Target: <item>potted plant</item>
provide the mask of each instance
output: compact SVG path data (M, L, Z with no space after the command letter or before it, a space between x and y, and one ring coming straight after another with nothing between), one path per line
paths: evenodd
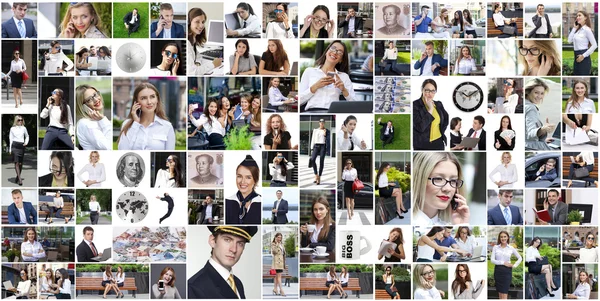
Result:
M580 225L581 221L583 218L582 214L578 211L577 210L573 210L569 212L567 218L567 222L571 224L569 225Z

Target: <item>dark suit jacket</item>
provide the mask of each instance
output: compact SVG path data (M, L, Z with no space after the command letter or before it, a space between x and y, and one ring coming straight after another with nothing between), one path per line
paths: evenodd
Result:
M133 16L133 14L132 12L128 12L123 19L123 22L127 24L129 24L130 23ZM134 25L140 26L140 14L138 13L137 17L137 21L134 22Z
M307 247L314 248L318 246L324 246L327 248L327 252L331 252L335 247L335 225L331 225L328 235L326 239L327 240L321 240L316 243L311 243L310 241L310 237L307 232L306 236L305 234L301 234L301 247Z
M228 284L213 267L210 263L207 262L204 267L188 280L188 297L191 299L238 299L238 297ZM234 275L235 285L241 299L245 299L244 288L242 283L239 278Z
M422 99L413 100L413 145L415 150L419 150L430 149L431 142L429 140L431 127L434 117L428 112ZM443 142L447 145L447 137L445 136L445 132L449 124L449 115L445 109L441 101L434 101L437 110L440 117L440 131L442 135Z
M385 131L387 127L387 122L380 122L379 125L383 127L380 130L380 138L381 140L385 140L384 137ZM389 135L394 136L394 127L393 124L389 133Z
M343 36L344 38L348 38L348 33L349 21L347 21L344 17L344 20L340 22L338 26L339 28L343 28ZM359 30L362 30L363 26L363 21L361 17L359 17L355 16L355 25L354 23L355 33Z
M11 15L10 19L2 23L2 38L21 38L16 24ZM32 20L27 18L23 18L22 21L24 22L26 33L26 38L37 38L37 33L34 24Z
M486 132L483 128L480 135L480 136L476 137L479 138L479 141L477 145L480 151L481 150L486 150ZM474 131L471 127L467 135L467 137L471 137Z
M567 222L568 209L568 205L562 201L558 201L555 209L554 215L551 215L551 222L548 224L557 225L565 225ZM550 214L550 209L549 212Z
M205 213L206 206L201 204L197 209L198 210L196 211L201 213L200 218L200 222L204 221L206 216L205 217L206 211ZM212 217L219 216L219 206L214 203L212 203Z
M513 150L515 146L515 143L516 137L513 137L511 140L511 145L509 146L505 139L501 137L500 136L500 135L502 131L501 130L497 130L494 134L494 148L497 139L500 144L500 148L497 148L497 150Z
M495 205L492 209L488 210L488 225L506 225L506 222L504 218L504 214L501 209L499 205ZM509 208L512 216L512 220L511 225L523 225L523 220L518 207L509 204Z
M436 68L434 72L433 73L434 76L439 76L440 69L448 66L448 60L444 59L440 54L433 54L431 64L434 65L435 63L439 63L441 67ZM414 69L420 69L420 71L419 75L423 75L423 69L425 65L427 58L422 62L419 60L416 61L414 65Z
M536 13L532 18L535 28L528 34L528 38L530 38L534 36L539 28L542 26L542 18L540 18ZM552 27L549 19L548 14L544 14L545 20L547 24L548 33L547 31L548 36L553 33L552 31Z
M275 224L287 224L288 220L287 218L288 208L288 202L284 199L282 199L278 210L276 214L276 217ZM276 200L273 205L273 209L275 209L276 204Z
M185 31L183 26L178 24L174 22L172 22L171 33L171 38L174 39L181 38L185 38ZM157 37L155 33L157 29L158 21L157 22L153 22L151 25L151 38L163 38L164 30L164 28Z
M39 177L39 186L42 187L52 187L52 183L53 177L52 173L50 173L43 176ZM67 179L69 187L74 187L74 175L75 174L71 173L66 177L68 177Z
M23 202L23 207L26 217L26 221L21 221L19 211L14 203L8 206L8 216L9 224L37 224L37 213L33 205L29 202Z
M77 246L76 251L77 258L78 262L96 262L90 258L94 257L93 251L85 241L86 240L82 240L82 242Z

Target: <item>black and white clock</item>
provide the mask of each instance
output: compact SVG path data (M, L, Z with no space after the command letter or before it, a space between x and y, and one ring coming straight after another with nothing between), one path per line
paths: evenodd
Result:
M478 109L482 104L484 100L484 95L482 90L476 83L472 82L463 82L456 87L453 92L453 101L457 108L465 112L472 112Z
M118 197L116 205L116 211L119 218L124 221L130 223L137 223L143 220L147 216L149 208L147 199L143 194L137 191L126 191Z
M139 71L145 66L146 62L146 53L143 47L136 43L126 43L119 48L117 52L116 59L117 64L119 68L125 72L130 73L134 73Z

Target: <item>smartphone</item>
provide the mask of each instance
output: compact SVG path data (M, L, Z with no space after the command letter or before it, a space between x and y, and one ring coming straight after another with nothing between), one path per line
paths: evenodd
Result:
M89 115L92 115L94 111L94 110L90 108L87 104L84 104L83 107L84 112Z
M542 56L544 60L548 60L547 59L546 55L539 55L538 58L538 63L541 64L542 62Z
M199 104L197 103L193 104L192 103L192 107L195 111L196 110L199 108Z
M332 78L336 77L335 76L335 72L327 72L327 76L331 77Z
M458 206L458 202L456 201L456 197L453 196L451 202L451 207L454 212L456 210Z
M140 108L136 110L136 114L140 119L141 117L141 108ZM138 101L134 102L134 103L138 103L136 102Z
M164 289L164 282L163 280L159 280L158 286L158 290L161 291L165 290Z

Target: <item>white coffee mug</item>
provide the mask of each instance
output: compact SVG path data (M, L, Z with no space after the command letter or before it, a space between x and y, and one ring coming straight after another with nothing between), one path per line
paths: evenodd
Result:
M318 255L323 255L325 254L327 249L326 248L325 246L318 246L314 248L314 252Z
M364 255L370 251L372 247L370 242L365 236L361 236L359 231L340 231L341 243L340 253L343 259L350 260L355 260L360 259L360 255ZM364 239L365 244L364 248L361 248L361 243Z
M314 225L307 225L307 227L308 233L312 233L316 231L316 226Z

